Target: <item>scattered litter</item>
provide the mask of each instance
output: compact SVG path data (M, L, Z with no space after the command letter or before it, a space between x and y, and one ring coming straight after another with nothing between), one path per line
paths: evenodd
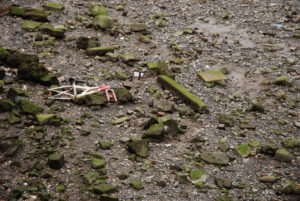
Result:
M279 29L283 27L283 25L281 24L272 24L272 26L278 28Z
M144 76L144 73L140 72L134 72L134 77L136 77L140 78Z
M53 95L51 94L50 99L63 100L75 100L84 97L84 96L94 94L100 92L105 92L107 99L109 103L113 98L113 101L117 103L119 101L118 100L114 91L109 85L95 86L97 87L82 86L76 85L74 81L72 85L68 85L52 88L47 90L51 93L54 92L55 94Z

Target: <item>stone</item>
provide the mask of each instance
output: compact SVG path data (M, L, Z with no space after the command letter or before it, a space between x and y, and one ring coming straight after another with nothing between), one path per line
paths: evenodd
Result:
M175 106L173 102L167 101L161 100L163 101L157 101L154 103L154 107L161 111L166 112L174 112L175 108Z
M112 142L101 141L98 143L100 148L104 150L109 150L111 147L112 146L115 144Z
M109 60L113 62L117 62L119 59L119 54L114 53L110 52L106 53L105 55L108 59Z
M100 43L97 38L91 38L86 36L82 36L78 38L76 42L77 48L86 50L84 49L99 47L100 45Z
M129 78L129 77L126 73L118 71L116 73L115 71L115 75L118 79L122 80L125 80Z
M154 124L148 128L145 132L143 136L143 138L149 138L147 137L151 138L162 139L164 138L164 133L165 129L163 124L161 123L157 123L159 124Z
M119 56L122 62L126 63L127 64L131 65L135 62L140 61L140 58L136 57L134 54L124 53L125 54L120 54Z
M280 76L282 77L277 77L275 81L273 83L277 85L286 86L292 86L292 82L291 78L284 76Z
M202 179L204 175L204 171L201 169L194 169L190 171L189 176L192 181L196 181Z
M31 101L25 99L21 99L23 100L20 100L20 105L21 109L24 113L31 114L36 114L42 112L44 109L40 106L31 102Z
M250 141L249 144L248 142L249 146L253 147L257 147L261 146L261 142L260 142L256 140L252 140L254 141Z
M176 180L177 180L179 184L185 184L189 183L188 176L187 174L177 173L176 176Z
M175 78L174 74L170 71L167 63L163 61L158 61L157 64L157 71L158 75L164 75L169 77L173 79Z
M275 159L277 159L279 161L284 162L288 162L288 163L292 161L292 154L291 154L286 150L282 148L280 149L278 149L275 153Z
M99 184L101 185L97 185L93 187L93 191L97 194L108 194L113 193L118 191L118 186L113 184Z
M200 158L205 161L209 163L215 164L218 165L225 165L229 164L229 157L227 155L222 152L204 152L200 154Z
M103 106L107 104L108 102L106 97L104 93L102 92L100 92L98 93L84 96L83 98L86 105L91 106Z
M6 97L12 100L16 100L14 99L18 96L28 97L29 93L28 95L28 91L23 90L11 87L8 91L6 95Z
M250 110L251 111L263 113L265 112L265 110L262 104L258 103L255 103L251 105Z
M20 7L16 6L12 6L11 11L10 9L10 14L14 16L23 17L25 14L25 8Z
M162 19L159 19L155 21L155 25L158 27L166 27L167 26L167 22L166 21Z
M7 65L11 67L18 68L21 64L30 63L38 63L39 61L38 57L35 55L20 53L13 53L8 55L6 61Z
M89 48L86 50L87 54L87 55L92 56L104 56L105 54L110 52L113 53L116 48L115 46L103 46L101 47L97 47Z
M17 110L11 110L13 111L9 114L8 121L11 125L12 124L20 123L21 122L21 118L20 117L19 112L15 111Z
M128 147L128 151L131 153L133 153L138 156L144 158L148 157L148 154L149 144L148 140L144 139L136 138L131 138L127 145Z
M0 112L8 112L12 111L15 107L16 105L9 99L1 99L0 102Z
M48 19L48 15L43 9L33 8L29 8L27 9L26 7L25 12L23 15L21 15L23 18L30 19L34 21L44 22L48 22L49 21Z
M50 2L42 6L46 9L49 10L60 11L65 9L65 6L64 5Z
M133 101L133 97L131 93L127 89L123 88L115 88L114 90L119 103L126 103L131 102Z
M283 146L286 148L294 148L300 145L300 143L298 139L294 137L290 137L292 138L288 138L282 141Z
M44 124L46 123L56 115L54 114L50 114L42 113L38 113L40 114L36 114L35 117L38 123L40 124Z
M226 188L228 189L232 187L232 181L230 179L223 177L217 176L216 175L215 180L216 185L222 188Z
M37 82L41 82L42 84L41 80L43 77L47 76L49 71L48 70L44 65L37 63L23 63L18 69L17 74L20 79L22 79Z
M267 176L263 176L259 178L259 181L263 183L274 183L278 180L277 179L275 176L269 175L265 175Z
M59 152L55 152L55 153L49 155L48 158L48 164L50 168L55 169L60 169L64 166L65 160L64 161L64 156L63 154Z
M136 190L140 190L144 188L141 182L139 181L134 181L136 180L130 182L130 186L131 186Z
M58 184L55 188L55 191L58 192L65 192L66 188L66 186L62 184Z
M146 24L142 23L135 23L130 25L130 30L134 32L142 32L147 30Z
M93 19L92 24L93 28L99 28L105 30L112 28L113 24L112 19L111 17L103 15L98 15Z
M23 29L27 31L34 31L43 23L39 22L29 21L25 21L22 26L22 30Z
M158 83L162 85L164 87L170 90L174 93L179 96L185 101L191 105L191 107L197 111L202 112L207 112L207 105L201 100L197 97L191 93L189 91L169 77L164 75L160 75L159 77L158 75Z
M198 71L198 76L203 80L206 82L211 82L222 81L227 79L226 75L225 75L219 70L209 70L211 71L199 72Z
M103 15L106 16L107 14L106 8L104 6L100 5L92 5L90 8L90 14L93 16Z
M39 83L40 83L46 86L57 85L59 85L59 81L57 77L57 76L50 74L48 74L46 75L42 77L41 76Z
M100 201L119 201L119 200L116 196L112 195L102 194L104 195L100 195Z
M97 179L97 174L94 172L89 172L83 176L84 180L84 183L90 185Z
M239 145L235 148L235 149L240 156L242 157L246 157L250 155L251 150L248 144L241 144Z
M100 158L93 157L92 160L92 168L96 169L100 169L105 167L106 165L106 163L104 159L100 159Z
M117 118L111 121L110 123L114 125L120 124L126 121L130 120L130 118L126 116L118 118Z

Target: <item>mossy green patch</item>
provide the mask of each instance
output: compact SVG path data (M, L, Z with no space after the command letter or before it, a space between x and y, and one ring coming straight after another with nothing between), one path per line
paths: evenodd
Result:
M249 156L250 154L251 149L250 148L248 144L241 144L239 145L235 148L236 150L240 155L240 156L245 157Z
M140 190L144 188L141 182L139 181L133 180L135 181L131 181L130 183L130 187L131 186L136 190Z
M12 15L21 17L25 15L25 9L21 7L13 6L10 11L11 16Z
M44 5L44 7L45 9L50 10L64 10L65 6L64 5L50 2Z
M22 26L22 29L29 31L33 31L37 29L41 24L41 22L27 21L25 21Z
M161 76L158 76L158 82L165 87L169 89L174 93L176 94L182 98L187 102L190 103L194 110L202 112L207 112L207 105L201 100L196 96L191 93L185 88L176 82L171 78L167 76L163 75L159 75Z
M94 16L101 15L105 15L103 16L107 15L107 12L105 7L101 5L92 5L90 8L90 14Z
M51 114L39 113L40 114L36 114L35 117L37 121L39 124L43 124L47 122L52 118L56 115L55 114Z
M87 54L87 55L92 56L98 55L99 56L103 56L107 53L109 52L113 53L116 48L115 46L102 46L104 47L99 47L89 48L86 50Z
M21 110L26 113L31 114L36 114L42 112L44 109L40 106L28 100L24 99L23 98L20 102Z
M204 171L201 169L194 169L190 171L189 176L192 181L194 181L198 180L202 178L204 174Z
M225 75L219 70L209 70L211 71L199 72L198 71L198 76L203 80L206 82L213 82L225 80L227 79L226 75Z
M100 169L105 167L106 163L104 159L102 159L94 157L93 159L92 157L92 168L96 169Z

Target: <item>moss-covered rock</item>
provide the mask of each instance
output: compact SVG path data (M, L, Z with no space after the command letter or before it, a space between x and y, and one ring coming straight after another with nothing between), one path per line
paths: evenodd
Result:
M102 15L98 15L95 17L94 18L92 22L92 26L97 29L98 28L105 30L112 28L113 25L112 18L108 16Z
M5 80L0 80L0 93L3 93L4 89L5 82L3 81Z
M125 103L132 102L133 101L133 97L131 93L126 89L122 88L116 88L114 89L117 99L119 100L117 101L121 103Z
M118 55L120 56L121 61L129 65L133 65L134 62L140 61L140 58L139 58L133 54L125 53L123 54Z
M22 63L18 69L17 73L19 78L21 79L38 82L44 83L40 81L42 80L42 78L48 75L49 71L48 70L44 65L37 63Z
M92 5L90 8L90 14L93 16L103 15L106 16L107 14L106 8L104 6L100 5Z
M220 124L224 124L226 127L230 127L234 126L234 123L235 121L233 116L228 114L221 114L218 116L218 120Z
M42 22L46 22L50 21L48 19L48 14L42 9L33 8L29 8L27 9L26 7L25 12L23 15L20 15L24 18L29 19L36 21Z
M131 138L127 145L128 147L128 151L131 153L133 153L138 156L144 158L148 157L148 152L149 146L148 148L149 143L148 140L143 139L139 138Z
M20 106L22 111L28 114L36 114L42 112L44 110L43 107L39 106L40 105L35 104L32 102L28 100L24 99L23 99L21 100L20 101Z
M10 55L9 51L2 47L0 47L0 65L6 64L6 61L9 55ZM5 77L0 78L2 79Z
M161 76L158 76L158 82L164 87L170 90L174 93L179 96L185 101L189 103L196 111L203 112L207 112L207 106L205 103L182 86L180 85L171 78L167 76L163 75L159 75Z
M18 68L21 64L34 63L38 63L39 61L38 57L35 55L20 53L13 53L9 55L8 56L6 61L8 66Z
M142 23L135 23L130 25L130 30L134 32L142 32L147 30L147 28L146 24Z
M101 141L98 143L100 148L104 150L109 150L111 147L112 146L114 145L114 142Z
M104 159L93 157L92 160L92 165L91 163L92 168L96 169L100 169L105 167L106 165L106 163Z
M9 99L1 99L0 102L0 112L8 112L12 111L15 107L16 105Z
M284 76L279 76L281 77L277 77L273 83L277 85L286 86L292 86L292 79L288 77Z
M101 185L97 185L93 187L93 191L97 194L108 194L112 193L117 192L118 188L118 186L117 185L109 184L99 184Z
M28 92L28 91L15 88L11 87L8 91L6 95L6 97L12 100L13 100L18 96L23 96L27 97L29 95Z
M292 154L290 153L286 150L282 148L280 149L278 149L275 153L275 159L279 160L277 161L287 162L291 162L292 160Z
M14 16L23 17L25 14L25 8L20 7L16 6L12 6L10 12L10 14Z
M202 154L201 152L200 158L205 161L209 163L220 165L225 165L229 164L229 157L225 154L222 152L203 152Z
M23 29L27 31L35 31L41 24L41 22L29 21L25 21L22 26L22 30Z
M78 38L76 42L77 48L81 49L85 49L99 47L100 45L100 43L97 38L91 38L86 36L82 36Z
M204 175L204 171L201 169L194 169L190 171L189 176L192 181L196 181L202 179Z
M10 124L16 124L21 122L21 120L19 112L15 110L11 110L13 111L9 114L8 121Z
M283 146L286 148L294 148L298 146L300 146L300 143L298 139L294 137L290 137L292 138L288 138L282 141Z
M83 97L86 105L91 106L98 106L96 105L102 106L107 104L108 102L106 97L104 93L100 92L96 94L86 95L87 96Z
M153 124L151 127L146 130L144 136L143 134L143 138L150 138L163 139L165 137L164 134L165 129L163 124L161 123L156 123L158 124Z
M59 83L59 81L57 77L58 76L56 76L52 74L48 74L40 78L39 84L40 83L47 86L56 85L60 84Z
M43 5L44 8L48 10L60 11L65 9L65 6L64 5L51 2L47 2L49 3Z
M115 46L102 46L104 47L99 47L89 48L86 50L87 54L87 55L92 56L98 55L99 56L104 56L105 54L110 52L113 53L116 48Z
M49 120L55 116L55 114L48 114L44 113L40 113L35 115L36 120L39 124L43 124L48 122Z
M141 182L139 181L133 180L135 181L132 181L129 183L131 187L132 186L135 190L140 190L144 188Z
M50 168L55 169L60 169L64 166L65 160L64 161L64 156L63 154L59 152L55 152L55 153L49 155L48 158L48 164Z
M235 148L238 153L241 155L239 156L245 157L249 156L251 151L251 150L248 144L241 144L239 145Z
M129 76L125 73L124 72L116 71L115 74L116 77L121 80L125 80L129 78Z

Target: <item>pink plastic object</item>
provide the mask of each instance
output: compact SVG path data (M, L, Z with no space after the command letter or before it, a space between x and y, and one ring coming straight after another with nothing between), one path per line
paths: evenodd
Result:
M114 101L115 102L117 103L118 101L116 96L114 90L110 88L110 85L104 85L99 87L99 91L105 91L106 96L109 103L111 100L112 97Z

